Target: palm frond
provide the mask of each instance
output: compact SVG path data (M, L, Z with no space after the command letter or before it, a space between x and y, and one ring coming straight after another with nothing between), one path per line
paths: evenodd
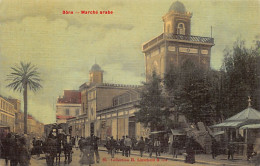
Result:
M23 90L24 86L28 86L30 90L31 90L35 92L41 88L42 88L42 85L39 83L43 80L40 79L40 74L37 70L39 69L34 65L31 65L31 63L28 63L20 62L20 65L15 65L15 67L11 67L12 71L8 76L7 74L7 79L5 80L12 82L6 86L14 90L14 91L18 91L20 92Z

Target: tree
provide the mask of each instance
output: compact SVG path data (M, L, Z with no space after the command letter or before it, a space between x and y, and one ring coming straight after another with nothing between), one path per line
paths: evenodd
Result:
M174 107L175 111L182 114L191 122L197 123L201 121L207 124L211 124L216 118L216 109L217 99L218 85L216 80L218 77L216 72L209 70L207 71L197 67L190 61L186 61L180 68L175 67L171 67L170 71L165 75L164 81L167 93L170 98L170 107Z
M139 111L135 113L138 122L141 122L145 127L149 126L150 127L152 131L160 130L164 130L167 129L168 123L170 123L170 121L169 117L170 113L166 106L166 100L162 93L162 88L161 79L157 76L155 70L152 74L151 80L146 83L144 83L143 82L144 86L141 92L141 99L139 103L136 107L139 108Z
M11 83L7 85L7 87L13 89L13 91L23 92L24 108L24 133L27 134L27 96L28 98L27 93L28 88L34 92L35 92L41 88L42 88L41 83L40 85L41 78L40 80L39 73L37 67L29 63L20 62L20 65L15 65L15 67L11 67L12 71L8 76L7 74L7 81L10 81Z
M224 104L223 113L224 117L229 117L241 111L247 107L247 103L246 100L249 95L253 100L253 104L256 108L258 106L257 102L259 102L259 90L257 94L257 89L259 89L259 70L259 54L259 47L260 49L259 41L256 42L256 46L249 49L245 47L245 41L235 41L234 45L232 50L226 49L224 53L224 59L222 67L222 89L222 93L225 97L223 99Z

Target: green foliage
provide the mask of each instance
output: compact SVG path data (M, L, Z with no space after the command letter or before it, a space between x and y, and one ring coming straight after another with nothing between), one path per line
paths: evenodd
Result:
M197 123L197 122L201 121L208 124L212 123L216 115L216 109L215 111L217 101L215 95L218 88L215 83L215 79L219 79L214 71L206 71L195 66L192 62L188 61L180 68L171 67L171 69L165 76L164 82L166 86L166 88L170 101L170 107L174 107L177 112L184 114L187 119L191 122Z
M141 94L141 101L137 107L141 110L135 114L139 122L142 122L145 126L149 126L153 129L161 129L172 128L177 121L176 118L174 121L169 119L172 114L177 112L185 115L189 122L193 122L196 123L200 121L208 125L214 124L217 121L225 119L241 111L247 107L247 97L250 96L253 100L252 105L259 110L259 76L260 70L258 66L260 66L260 41L256 41L256 46L249 49L245 47L245 42L236 42L234 45L233 50L225 50L223 64L221 71L207 70L196 67L191 61L187 61L180 67L176 67L172 66L170 70L164 77L163 82L153 73L151 81L147 83L144 83L144 88ZM174 112L169 112L170 108L174 108ZM165 86L162 88L162 82Z
M147 126L151 127L152 130L162 130L166 129L167 123L169 123L169 117L170 113L168 109L166 109L166 102L165 98L162 94L162 88L161 79L157 76L155 72L153 72L152 76L151 81L147 83L143 83L144 85L143 89L141 93L141 98L140 102L136 107L140 109L139 111L135 113L136 118L137 116L137 121L142 123L143 124L147 127Z
M29 89L35 92L42 87L40 83L41 79L39 77L39 73L37 70L36 66L32 65L30 64L32 63L26 63L20 62L20 66L16 65L15 67L11 67L12 71L11 74L7 75L7 81L8 81L12 82L6 86L16 91L22 92L26 85L27 87L28 85Z
M259 95L256 90L259 88L259 78L256 77L260 74L257 71L259 63L259 40L256 44L256 48L247 49L243 40L235 42L232 50L225 50L224 59L222 67L222 87L221 92L224 96L223 99L223 114L225 118L229 117L241 111L246 108L248 104L247 101L249 95L253 100L253 106L258 109L260 109L256 107L259 105Z
M27 134L27 91L29 86L29 89L35 92L41 88L42 88L41 84L40 83L41 80L39 76L39 72L37 70L36 66L32 65L30 64L32 63L26 63L20 62L20 65L16 65L15 67L11 67L12 71L8 76L7 74L7 81L10 81L11 83L7 85L7 87L14 90L14 91L18 91L21 93L23 90L24 109L24 133Z

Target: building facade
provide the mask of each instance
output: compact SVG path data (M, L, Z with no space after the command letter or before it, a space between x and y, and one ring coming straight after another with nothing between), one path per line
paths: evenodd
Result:
M141 123L137 123L134 113L138 111L138 110L139 109L134 106L139 103L140 97L140 89L138 88L134 88L136 89L131 89L120 95L114 97L112 101L112 106L107 108L103 109L97 111L97 119L95 132L94 134L99 136L102 140L105 140L107 136L108 137L112 136L117 139L121 139L123 135L124 136L127 135L131 138L135 138L140 139L141 136L145 138L149 137L150 131L149 129L144 127Z
M15 114L17 113L14 106L8 99L1 96L0 97L0 131L1 135L3 133L14 132L15 130Z
M35 119L33 116L29 115L28 115L27 119L28 123L27 130L28 134L32 137L43 137L44 135L44 124Z
M171 5L168 13L167 13L162 17L163 21L164 29L163 33L147 42L143 44L142 49L145 56L146 70L146 80L148 80L152 72L154 71L162 77L169 71L172 66L179 67L187 63L192 63L196 66L206 69L210 68L211 47L214 46L214 39L210 37L192 36L191 33L191 23L192 13L188 12L185 7L181 2L177 1Z
M68 124L70 128L72 136L82 136L86 137L94 134L98 136L103 140L105 140L107 136L114 136L114 138L119 138L125 135L129 135L135 137L141 128L140 124L136 125L134 114L137 110L134 106L138 101L140 96L139 95L140 86L133 85L111 84L107 83L103 83L103 71L98 64L94 64L89 72L89 82L84 83L80 86L81 98L81 114L75 118L68 120Z
M66 123L67 120L75 117L81 114L81 99L80 92L76 90L64 90L64 94L63 97L59 97L57 100L56 107L56 122L59 123Z

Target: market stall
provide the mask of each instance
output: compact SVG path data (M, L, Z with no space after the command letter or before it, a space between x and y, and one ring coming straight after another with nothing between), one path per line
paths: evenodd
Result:
M226 144L229 142L236 144L236 151L237 153L246 155L246 153L247 145L252 143L253 141L254 143L257 138L257 132L260 132L256 130L260 128L260 112L252 108L250 102L248 107L249 108L247 108L239 113L227 119L221 123L211 126L211 128L220 128L225 132L226 140ZM255 131L253 130L256 129Z

